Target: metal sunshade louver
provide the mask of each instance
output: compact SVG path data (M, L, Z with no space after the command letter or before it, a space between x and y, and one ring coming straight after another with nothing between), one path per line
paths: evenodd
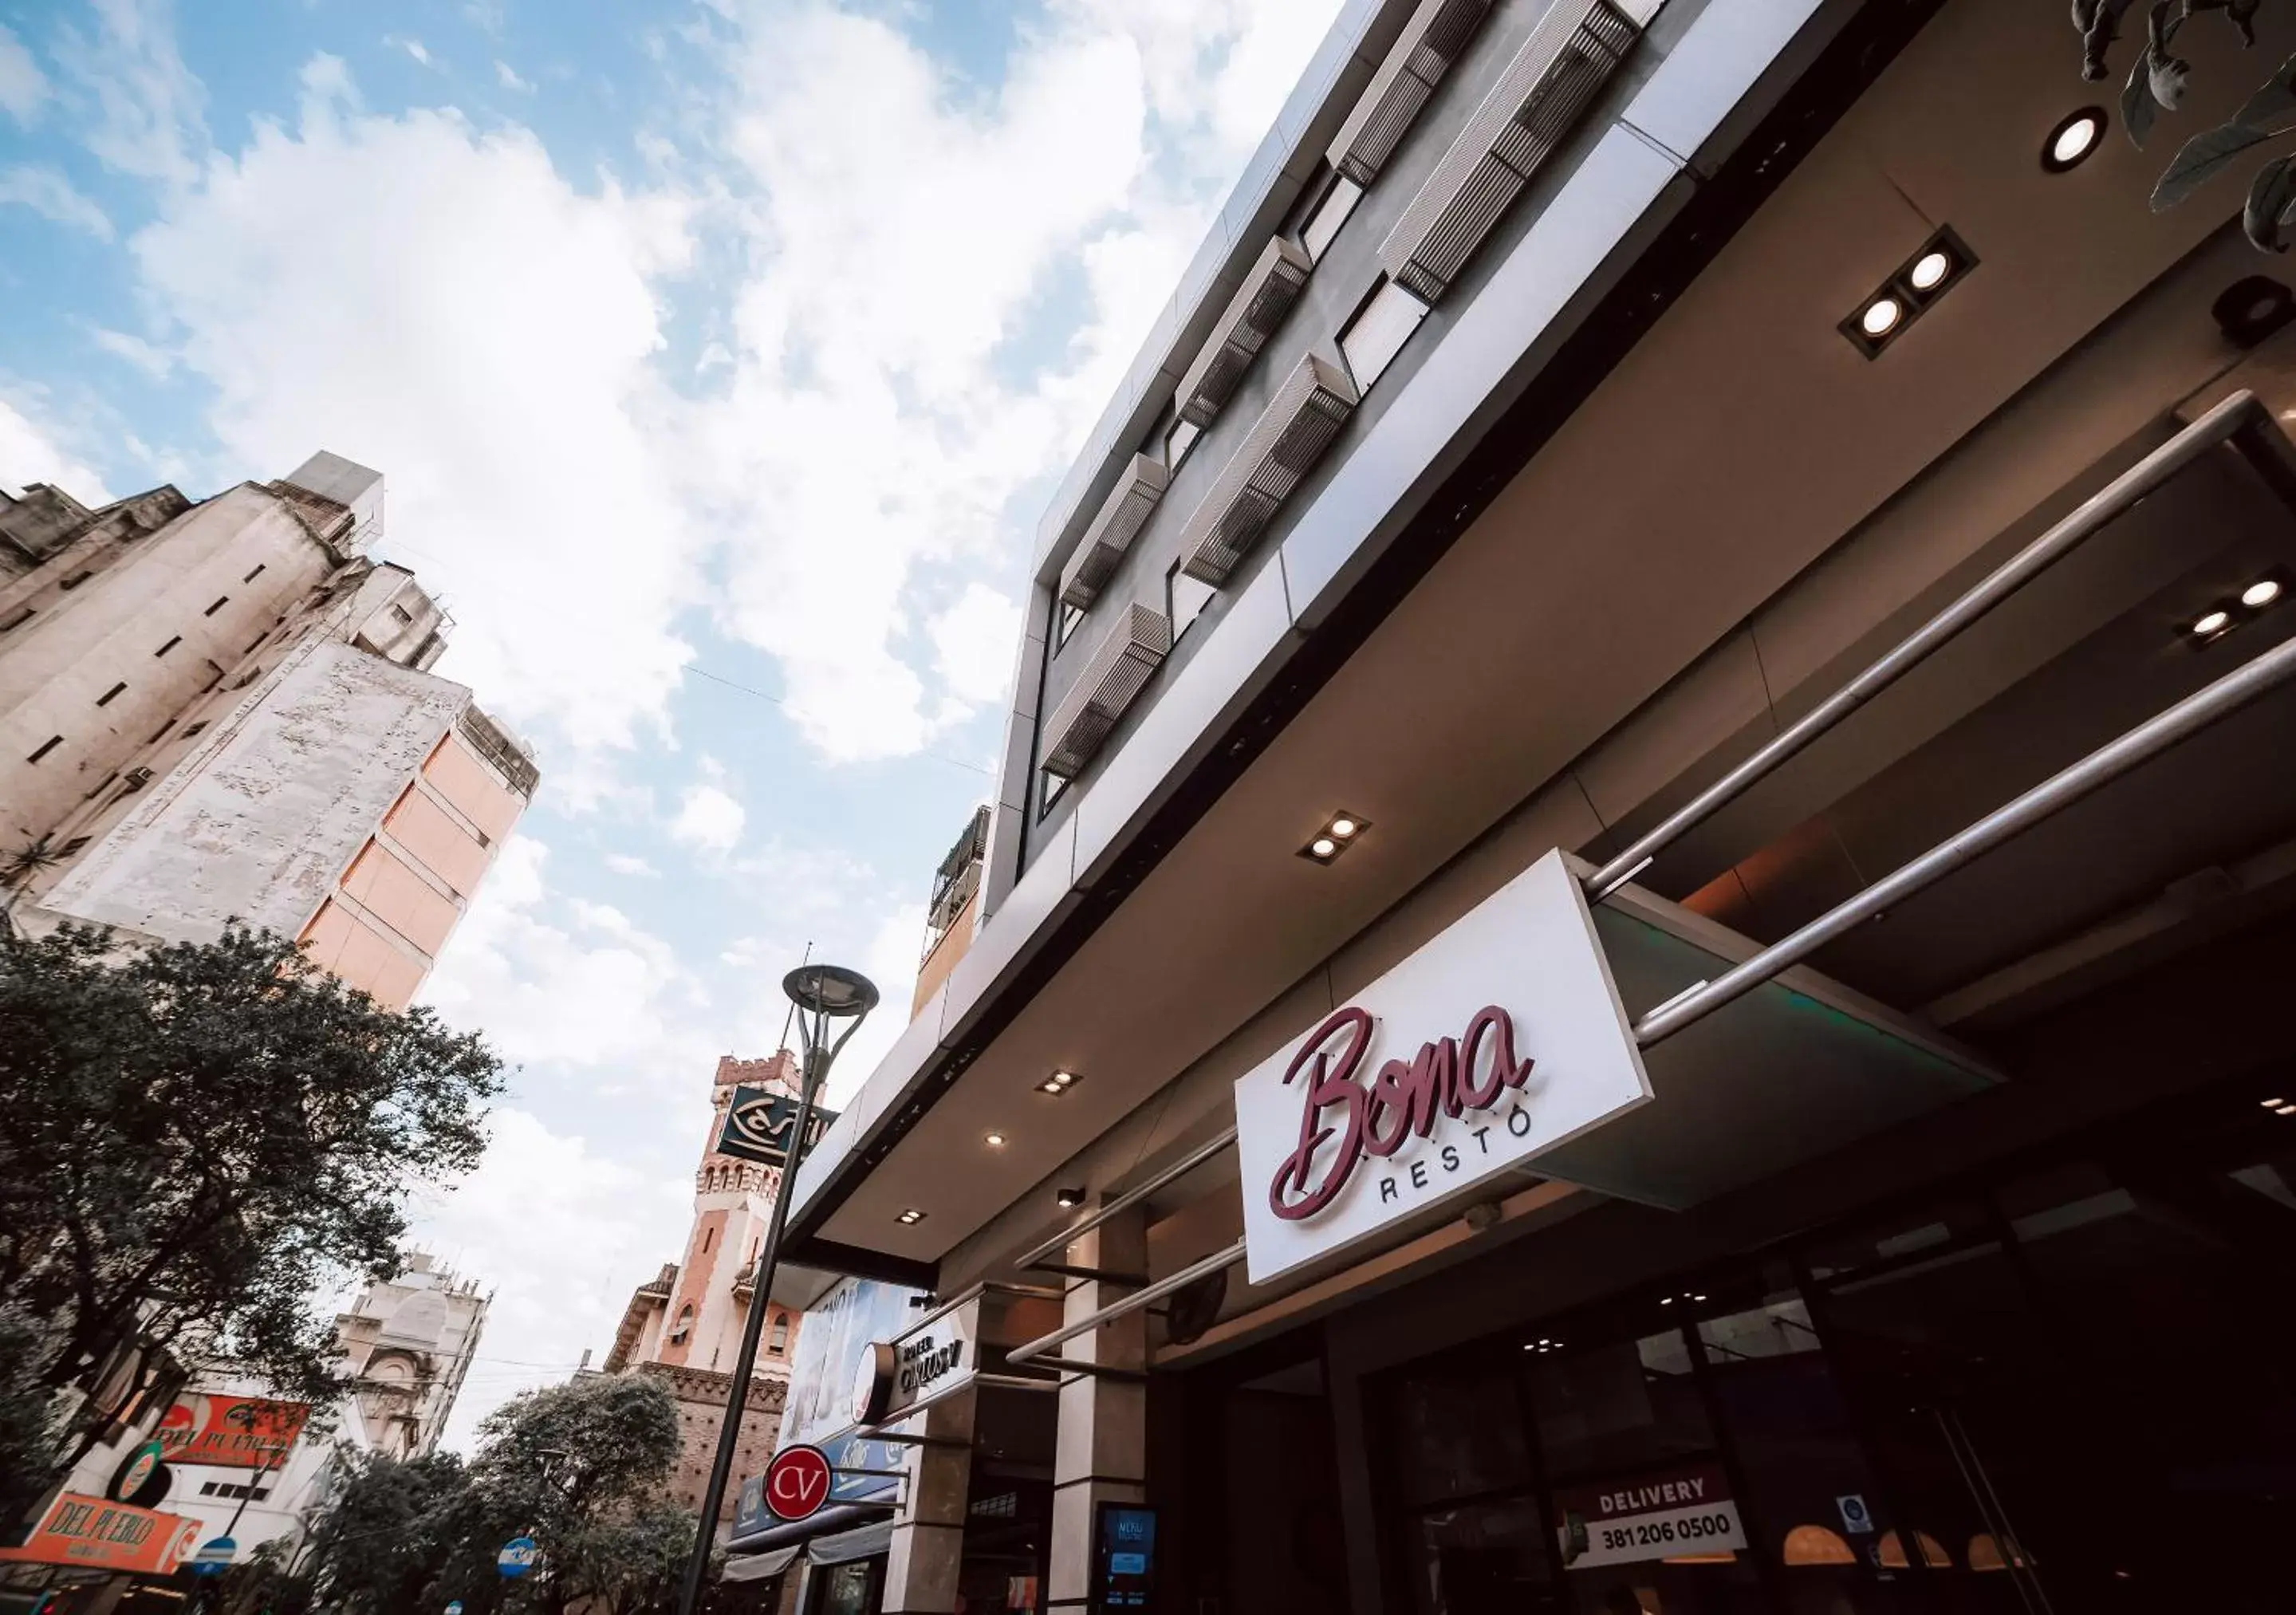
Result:
M1357 389L1342 370L1309 353L1283 383L1233 459L1226 465L1181 531L1180 549L1186 575L1217 587L1222 586L1279 508L1331 447L1358 400Z
M1135 455L1085 533L1061 576L1060 597L1064 604L1079 610L1088 609L1160 499L1169 479L1165 465L1144 455Z
M1285 238L1273 238L1255 262L1181 382L1177 394L1179 417L1200 428L1208 427L1230 398L1262 346L1282 323L1308 282L1314 265L1303 249Z
M1061 701L1046 726L1043 772L1070 780L1085 768L1170 648L1169 621L1163 614L1136 603L1128 606L1111 623L1075 685Z
M1639 36L1639 25L1607 0L1556 0L1431 174L1381 250L1382 264L1392 279L1431 305L1439 300L1528 182L1562 142Z
M1491 0L1423 0L1329 147L1326 157L1333 171L1368 190L1431 97L1442 77L1464 52L1490 7Z

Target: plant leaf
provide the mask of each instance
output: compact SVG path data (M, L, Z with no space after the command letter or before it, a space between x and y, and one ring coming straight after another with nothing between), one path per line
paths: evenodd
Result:
M2133 144L2142 150L2152 130L2155 119L2155 106L2149 85L2149 56L2140 55L2133 65L2120 99L2120 106L2123 127Z
M2280 157L2259 169L2252 181L2243 217L2243 228L2251 242L2262 250L2285 252L2289 246L2282 233L2292 209L2296 209L2296 155Z
M2158 181L2150 200L2152 211L2161 212L2179 204L2243 152L2272 137L2271 132L2252 128L2232 121L2194 136L2185 143Z

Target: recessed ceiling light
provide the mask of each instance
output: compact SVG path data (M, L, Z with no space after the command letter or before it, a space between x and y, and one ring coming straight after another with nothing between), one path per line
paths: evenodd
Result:
M1863 310L1858 319L1859 328L1870 338L1879 338L1886 335L1898 324L1903 316L1903 307L1896 298L1885 295L1875 299Z
M2229 612L2218 608L2206 613L2194 622L2191 631L2195 636L2207 636L2219 633L2228 626L2230 621Z
M1008 1143L1007 1135L1001 1131L992 1130L984 1134L984 1142L989 1148L1001 1149Z
M2283 1117L2296 1116L2296 1105L2282 1105L2277 1110L2276 1113Z
M1319 858L1328 858L1335 855L1338 849L1338 842L1329 836L1316 838L1310 845L1310 854Z
M1081 1205L1086 1198L1086 1191L1081 1187L1063 1187L1056 1190L1054 1197L1056 1205L1063 1209L1073 1209Z
M2277 579L2267 578L2250 585L2240 596L2243 604L2251 609L2259 609L2274 603L2283 592L2283 586Z
M1930 291L1942 283L1950 273L1953 266L1950 255L1942 250L1932 250L1916 260L1908 276L1911 284L1918 291Z
M1077 1073L1062 1070L1056 1070L1048 1076L1046 1080L1038 1085L1038 1090L1048 1094L1058 1095L1066 1093L1078 1079Z
M2083 108L2064 119L2050 133L2043 145L2042 166L2049 173L2063 173L2078 166L2096 150L2106 125L2107 115L2101 107Z
M1357 832L1358 825L1353 818L1344 814L1333 818L1329 827L1329 834L1342 840L1351 837Z
M1350 847L1368 826L1368 823L1360 814L1342 809L1333 814L1300 850L1300 856L1317 864L1329 864Z
M904 1209L897 1215L896 1220L899 1225L911 1226L921 1222L926 1215L922 1210L912 1208Z

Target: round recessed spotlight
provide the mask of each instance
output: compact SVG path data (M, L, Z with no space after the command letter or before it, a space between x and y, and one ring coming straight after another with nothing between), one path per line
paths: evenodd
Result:
M1904 313L1901 304L1893 297L1883 296L1876 299L1865 308L1858 319L1859 329L1870 339L1879 339L1886 335L1900 323Z
M984 1144L993 1149L1001 1149L1008 1143L1007 1135L1001 1131L990 1130L984 1134Z
M2210 611L2194 622L2191 632L2197 636L2208 636L2222 631L2228 626L2230 620L2228 612L2219 609Z
M1330 835L1344 840L1355 834L1358 827L1356 821L1349 817L1343 816L1332 820L1330 826Z
M2042 167L2052 175L2067 172L2087 160L2099 145L2108 119L2103 108L2093 106L2083 108L2064 119L2052 130L2042 146Z
M1954 267L1951 254L1942 250L1933 250L1918 258L1908 273L1908 280L1915 289L1924 292L1935 290L1946 281Z
M2264 578L2250 585L2240 596L2243 606L2258 609L2269 605L2278 599L2283 591L2283 586L2276 578Z
M1338 842L1327 835L1316 838L1311 844L1309 850L1317 858L1328 858L1335 855L1338 848Z

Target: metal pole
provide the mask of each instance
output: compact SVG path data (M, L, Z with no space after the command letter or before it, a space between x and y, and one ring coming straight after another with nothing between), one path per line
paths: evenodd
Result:
M1809 923L1711 981L1657 1007L1635 1024L1633 1033L1639 1045L1649 1047L1764 983L1824 945L2100 788L2296 676L2296 638L2282 643L2083 758Z
M1243 1260L1247 1253L1245 1242L1240 1239L1232 1245L1055 1331L1007 1351L1006 1362L1013 1364L1028 1362L1064 1341L1089 1332L1104 1323L1141 1309L1200 1279Z
M2259 421L2269 424L2270 417L2250 392L2241 391L2227 398L2102 489L1799 720L1587 878L1585 889L1591 901L1601 901L1631 879L1669 846L1880 693L2020 587L2213 448Z
M794 1181L809 1131L816 1099L835 1053L825 1043L826 1016L816 1012L805 1031L806 1060L799 1108L787 1160L782 1165L767 1234L760 1251L751 1301L734 1370L720 1436L702 1502L695 1544L689 1562L678 1606L679 1615L695 1615L714 1545L715 1530L739 1439L750 1382L759 1345Z
M1175 1163L1100 1208L1056 1235L1015 1258L1014 1267L1025 1269L1062 1250L1082 1235L1099 1226L1233 1145L1238 1134L1233 1125Z

